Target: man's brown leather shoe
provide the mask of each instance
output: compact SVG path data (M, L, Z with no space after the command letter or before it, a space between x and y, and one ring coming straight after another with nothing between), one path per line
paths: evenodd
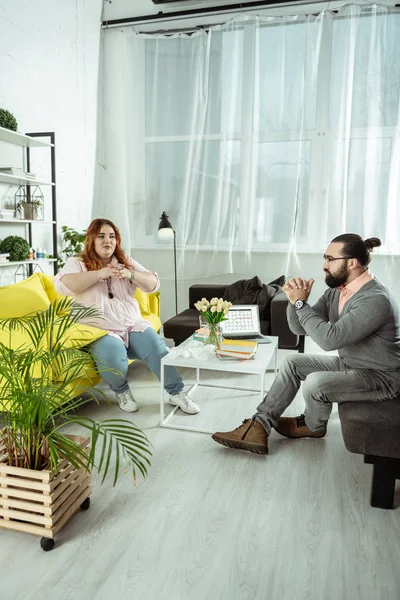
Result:
M304 437L317 438L321 438L325 436L326 432L326 427L324 431L316 432L311 431L307 426L305 422L305 418L304 414L300 415L301 416L290 418L284 417L280 418L277 425L274 429L280 434L289 438L300 438Z
M244 450L264 455L268 454L268 437L266 432L261 423L257 421L253 418L244 420L241 426L230 432L217 432L212 435L212 439L218 443L227 447Z

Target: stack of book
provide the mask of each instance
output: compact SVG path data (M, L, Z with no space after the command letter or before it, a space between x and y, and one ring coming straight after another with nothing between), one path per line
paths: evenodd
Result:
M0 262L8 262L10 254L8 253L0 253Z
M219 348L216 349L216 353L218 357L222 360L230 360L234 359L247 360L254 358L256 354L258 346L257 342L249 340L226 340L224 339L221 343Z
M197 341L201 341L204 342L207 338L209 334L209 333L208 329L204 328L199 328L201 329L197 329L192 335L193 339Z

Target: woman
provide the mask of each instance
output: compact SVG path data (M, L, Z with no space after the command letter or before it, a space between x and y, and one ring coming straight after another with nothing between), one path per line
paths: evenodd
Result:
M88 228L83 251L78 258L69 258L54 280L55 289L60 295L71 296L82 305L95 307L103 317L95 324L100 328L108 331L108 334L93 343L91 349L99 371L116 395L121 409L127 412L136 412L138 408L127 380L128 358L143 360L160 380L160 365L162 357L168 353L164 340L155 332L150 323L142 318L137 300L132 297L137 287L147 293L155 291L159 288L159 279L155 272L147 270L136 261L126 256L121 248L121 238L118 228L108 219L94 219ZM165 367L165 389L170 395L170 403L181 408L185 413L194 414L199 413L199 408L183 390L184 385L175 367Z

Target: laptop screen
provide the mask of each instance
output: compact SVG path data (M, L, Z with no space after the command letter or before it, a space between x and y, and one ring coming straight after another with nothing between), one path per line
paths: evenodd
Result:
M230 308L227 316L228 320L221 322L222 331L225 336L229 334L236 335L255 334L260 333L260 329L259 310L257 305L235 305Z

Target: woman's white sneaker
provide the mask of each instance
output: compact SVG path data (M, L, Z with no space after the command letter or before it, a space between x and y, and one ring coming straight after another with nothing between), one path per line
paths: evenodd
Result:
M130 389L129 389L121 393L115 393L118 400L120 409L126 412L135 412L139 410L136 402Z
M193 402L185 391L182 391L175 395L170 395L169 399L169 403L174 406L178 406L183 412L190 414L196 414L200 412L198 405Z

